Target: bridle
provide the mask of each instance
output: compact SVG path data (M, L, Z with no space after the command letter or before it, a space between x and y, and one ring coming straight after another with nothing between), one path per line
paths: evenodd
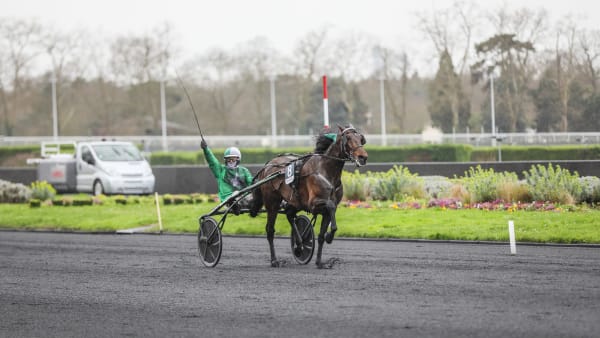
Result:
M358 167L362 166L361 165L357 158L354 155L355 151L363 147L366 142L364 140L364 136L357 131L354 127L348 127L344 129L340 132L341 140L341 148L343 157L338 157L322 154L320 156L331 159L344 162L348 161L354 163ZM348 140L347 136L349 133L358 134L361 138L361 144L348 150Z

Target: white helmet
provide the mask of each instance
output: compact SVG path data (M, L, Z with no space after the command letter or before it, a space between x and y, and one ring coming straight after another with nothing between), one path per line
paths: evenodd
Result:
M241 154L240 150L236 147L230 147L226 149L224 153L224 157L225 159L231 157L236 157L241 160Z
M241 158L241 154L240 150L236 147L231 147L226 149L224 155L225 163L228 168L236 168L240 163ZM231 158L236 160L233 162L227 160Z

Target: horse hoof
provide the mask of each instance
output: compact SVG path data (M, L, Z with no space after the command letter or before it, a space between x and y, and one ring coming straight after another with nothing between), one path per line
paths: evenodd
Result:
M331 258L324 263L320 262L317 262L316 264L319 269L329 269L333 268L334 265L337 264L341 262L340 259L336 258Z
M333 238L334 236L329 232L328 231L325 235L325 240L327 244L331 244L333 240Z
M331 268L335 265L341 263L341 260L339 258L333 257L327 261L327 265Z
M286 265L287 263L287 261L285 260L273 260L275 261L271 261L271 267L282 267Z

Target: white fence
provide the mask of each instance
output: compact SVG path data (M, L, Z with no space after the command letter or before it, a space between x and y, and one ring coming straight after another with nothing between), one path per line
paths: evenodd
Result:
M74 136L61 136L56 139L51 136L45 137L5 137L0 134L0 146L33 145L39 145L43 142L57 141L61 142L113 140L130 141L141 145L148 152L164 150L163 141L166 141L167 150L200 150L200 136L195 135L189 136L167 136L166 140L161 136L110 136L106 137ZM388 134L384 136L380 134L367 134L366 137L369 145L381 145L385 144L389 146L432 143L469 144L475 146L489 146L493 144L491 133L476 133L464 134L443 134L426 136L421 134ZM315 135L278 135L274 137L270 135L206 135L205 139L210 146L214 148L225 147L234 145L241 147L275 147L279 148L302 147L309 147L314 145ZM600 144L600 132L577 132L572 133L503 133L497 135L497 143L504 145L535 145Z

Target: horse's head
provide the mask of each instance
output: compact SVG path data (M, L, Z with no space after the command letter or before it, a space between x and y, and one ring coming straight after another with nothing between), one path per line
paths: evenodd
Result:
M344 128L338 125L339 131L337 137L337 141L341 142L341 150L344 156L349 160L353 162L358 166L366 165L368 154L363 146L366 142L365 137L360 133L351 125Z

